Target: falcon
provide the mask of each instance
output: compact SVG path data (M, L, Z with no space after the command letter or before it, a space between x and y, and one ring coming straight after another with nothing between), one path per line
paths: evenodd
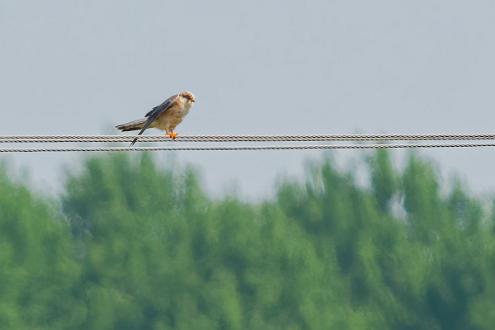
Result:
M140 130L138 136L142 134L147 128L157 128L166 132L166 136L175 140L177 134L174 130L179 123L181 123L195 102L195 97L190 91L184 91L170 97L162 103L154 108L145 115L145 118L139 119L123 124L117 125L116 128L124 132L129 131ZM138 138L136 135L130 146L134 145Z

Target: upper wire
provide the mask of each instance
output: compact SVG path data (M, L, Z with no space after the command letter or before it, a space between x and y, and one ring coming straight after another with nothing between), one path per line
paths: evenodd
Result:
M334 141L462 141L485 140L495 140L495 134L332 134L328 135L202 135L178 136L174 141L165 136L138 136L138 142L217 142L221 143L230 142L311 142ZM100 143L129 142L134 141L135 135L18 135L8 136L0 136L0 143L76 143L80 142L85 143Z

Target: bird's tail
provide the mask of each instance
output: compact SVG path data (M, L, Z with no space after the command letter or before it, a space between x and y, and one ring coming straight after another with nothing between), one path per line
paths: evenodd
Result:
M145 124L146 120L146 118L142 118L144 119L140 119L136 120L126 123L115 126L118 129L124 132L126 131L130 131L139 130L143 128Z

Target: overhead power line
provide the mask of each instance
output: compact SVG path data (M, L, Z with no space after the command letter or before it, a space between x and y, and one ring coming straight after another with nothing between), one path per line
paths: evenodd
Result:
M0 153L30 153L53 152L110 152L149 151L245 151L268 150L308 150L343 149L383 149L387 148L391 149L414 148L465 148L488 147L495 147L495 143L464 143L462 144L364 144L342 145L282 145L260 146L235 146L191 147L92 147L86 147L52 148L10 148L0 149Z
M165 143L160 146L113 146L91 147L86 146L78 147L55 147L49 146L16 148L0 148L0 153L30 153L53 152L113 152L136 151L238 151L261 150L313 150L336 149L380 149L389 148L393 149L408 148L466 148L495 147L495 134L332 134L328 135L214 135L180 136L175 140L162 136L139 136L138 141L142 143ZM136 135L19 135L17 136L0 136L0 144L43 144L48 145L62 143L80 144L97 143L129 143L135 139ZM201 143L195 146L177 144L177 142L183 142L191 144ZM243 142L256 143L253 145L242 145ZM277 143L273 145L266 145L267 142ZM434 143L425 143L428 141L437 141ZM341 144L341 142L348 142L348 144ZM330 144L321 144L326 141Z
M440 141L463 141L486 140L495 140L495 134L332 134L328 135L209 135L187 136L179 136L173 141L169 138L164 136L138 136L138 142L208 142L220 143L239 142L312 142L335 141ZM25 135L11 136L0 136L0 143L77 143L81 142L86 143L107 143L130 142L137 136L131 135L33 135L31 136Z

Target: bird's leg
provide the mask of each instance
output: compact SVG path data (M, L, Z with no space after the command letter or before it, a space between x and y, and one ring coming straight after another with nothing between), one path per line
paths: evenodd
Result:
M177 136L177 133L173 131L166 133L166 136L171 138L171 139L175 140Z

